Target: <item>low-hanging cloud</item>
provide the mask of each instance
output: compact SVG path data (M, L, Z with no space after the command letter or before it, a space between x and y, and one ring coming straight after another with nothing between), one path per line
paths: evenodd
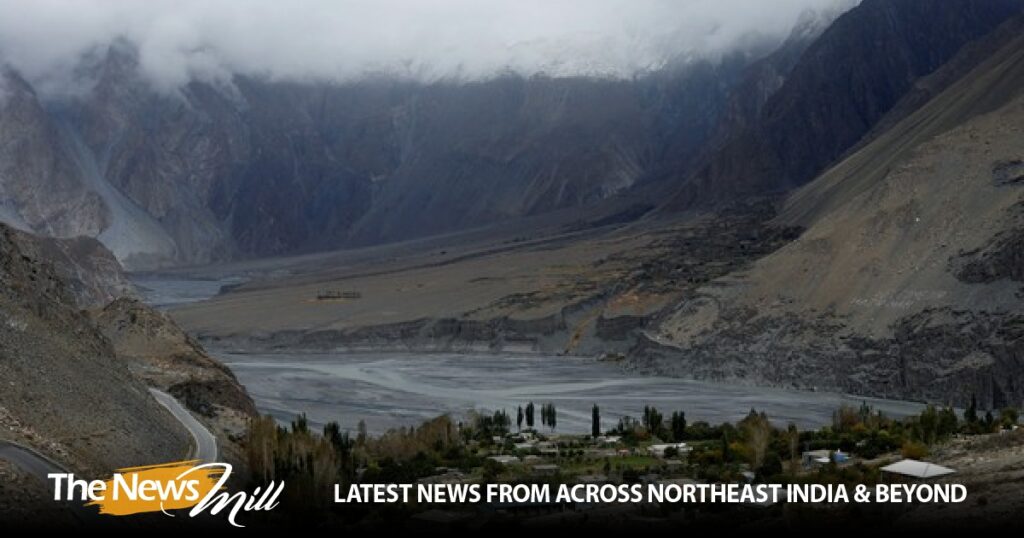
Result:
M58 80L71 74L85 54L103 50L116 40L125 40L137 47L142 73L158 87L175 88L193 78L217 78L235 74L259 75L277 79L346 81L379 72L421 80L485 78L507 70L525 74L631 76L686 58L712 57L757 39L783 39L805 11L834 12L850 0L219 0L0 0L0 58L31 80Z

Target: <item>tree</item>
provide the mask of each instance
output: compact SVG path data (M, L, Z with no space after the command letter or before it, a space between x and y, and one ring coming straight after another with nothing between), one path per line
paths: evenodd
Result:
M964 414L964 419L969 425L973 425L978 422L977 407L977 401L976 396L972 394L969 406L965 409Z
M526 409L526 424L529 429L533 429L535 422L535 415L534 417L535 408L532 401L527 404Z
M651 435L660 437L663 429L664 416L653 406L644 406L643 423L645 427Z
M1000 411L1000 422L1002 427L1008 429L1018 424L1019 419L1019 413L1017 409L1013 407L1006 407Z
M942 438L947 438L957 432L959 427L959 422L956 413L953 408L947 406L939 412L938 427L938 435Z
M524 411L522 406L518 406L517 411L517 431L522 429L522 425L524 420Z
M494 433L500 435L508 434L511 424L511 420L506 411L503 409L495 412L493 416Z
M328 440L334 449L339 462L339 473L344 477L348 478L354 474L353 455L354 442L350 437L348 431L342 432L338 423L332 421L325 425L323 431L324 438Z
M670 421L671 431L674 442L680 442L684 440L686 436L686 430L687 424L684 411L677 411L672 414Z
M741 421L740 426L750 448L751 466L754 470L758 470L763 465L767 451L770 442L773 429L770 422L764 413L758 413L752 409L747 417Z
M308 420L306 415L307 414L303 413L295 418L291 423L291 428L293 433L308 433Z
M939 415L936 409L933 405L928 405L922 412L918 419L921 429L921 441L927 444L931 444L938 440L939 424Z
M594 403L592 410L592 437L596 438L600 436L601 431L600 422L600 411L598 405Z
M366 424L364 420L360 420L357 425L357 437L356 441L359 446L364 446L368 439L368 435L367 428Z
M790 456L789 468L791 473L795 474L799 469L800 464L799 453L799 432L797 426L791 422L788 426L786 435Z
M915 459L922 459L928 456L928 449L925 444L908 440L904 442L901 449L901 453L904 458Z
M550 403L542 404L541 412L542 425L547 426L554 430L556 425L556 412L554 404Z

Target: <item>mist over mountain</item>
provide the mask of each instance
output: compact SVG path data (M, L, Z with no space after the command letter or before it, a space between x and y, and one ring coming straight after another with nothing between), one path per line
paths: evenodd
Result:
M805 47L849 2L786 2L760 20L761 2L731 5L649 3L627 9L614 1L582 7L570 1L539 13L537 5L519 11L495 34L490 27L505 8L485 12L461 2L441 2L428 20L459 18L457 39L474 44L473 51L441 47L436 37L409 20L419 7L377 27L375 33L314 32L293 38L262 30L266 18L276 14L293 23L274 26L292 32L318 22L257 2L244 14L192 3L170 14L161 2L143 8L104 4L56 43L38 43L40 32L20 33L14 23L45 16L58 27L64 15L46 11L47 4L18 12L0 39L7 96L0 107L0 125L9 125L9 157L1 160L4 218L12 225L52 236L96 236L128 266L138 268L300 252L424 236L596 203L641 185L650 167L670 154L675 162L688 160L714 130L730 89L748 65L772 51L783 35L788 46ZM392 54L419 54L414 61L382 59L383 50L352 61L347 46L385 35L389 24L401 25L404 34L387 40ZM166 26L191 29L193 45L157 30ZM211 30L229 14L245 36ZM241 46L272 41L281 48L274 54ZM380 8L359 4L347 26ZM739 7L748 7L725 21L724 14ZM53 189L62 193L56 198L38 196ZM516 22L525 15L540 25Z
M0 36L5 91L0 106L0 218L14 226L48 236L95 236L131 269L288 254L380 243L458 231L560 211L577 227L580 209L597 223L621 214L636 218L653 208L688 209L782 190L803 183L850 148L921 78L937 68L965 44L988 32L1020 8L1018 0L965 1L870 0L854 7L851 2L781 2L767 14L763 3L643 3L639 5L558 3L543 13L532 3L493 30L505 7L486 12L463 2L439 2L425 21L448 20L420 32L417 7L366 32L318 32L309 25L335 23L340 30L379 14L379 8L353 2L343 25L330 16L310 21L310 13L328 13L326 5L315 4L298 15L256 1L245 12L190 2L170 12L166 4L101 3L62 39L36 43L46 33L18 29L45 15L57 31L65 18L58 2L20 11L6 5ZM373 38L386 45L380 56L350 57ZM524 43L539 47L544 62L521 61ZM450 42L477 43L474 55ZM277 15L280 29L260 24ZM402 36L387 32L391 24L406 29ZM884 50L890 61L875 61Z
M306 0L286 4L267 0L206 2L193 0L138 2L48 0L29 3L3 1L0 5L0 57L37 86L57 92L78 88L76 67L82 56L101 53L114 41L123 40L138 48L140 73L159 90L171 92L194 80L230 82L235 75L264 77L272 80L346 82L379 74L423 82L481 80L504 74L564 76L602 76L624 78L699 59L714 59L741 50L772 45L785 37L805 10L838 11L854 5L853 0L784 0L768 3L752 0L705 1L625 0L587 0L476 2L469 0L435 0L424 2L346 0L342 1Z

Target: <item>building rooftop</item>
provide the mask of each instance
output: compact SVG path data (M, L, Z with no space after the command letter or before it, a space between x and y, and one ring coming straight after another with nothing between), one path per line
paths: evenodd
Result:
M954 470L937 464L910 459L904 459L900 461L881 468L881 471L891 473L920 478L932 478L946 475L954 473Z

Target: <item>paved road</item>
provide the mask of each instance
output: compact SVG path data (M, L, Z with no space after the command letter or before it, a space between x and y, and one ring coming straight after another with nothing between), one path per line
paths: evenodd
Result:
M0 441L0 458L9 461L14 465L31 474L45 480L48 473L63 473L67 472L58 464L31 449L4 441Z
M175 418L190 432L194 440L190 458L210 462L216 461L218 452L215 438L209 430L195 419L177 400L167 393L154 389L150 389L155 399L172 413ZM47 475L51 473L68 473L62 466L36 451L18 444L0 440L0 459L8 461L17 467L49 484ZM81 503L68 503L75 518L83 522L92 521L96 516L96 512L87 508Z
M191 433L195 443L190 458L200 460L206 463L217 461L218 453L216 437L172 396L156 389L150 388L149 390L157 401L171 412L174 417Z
M32 449L16 444L0 440L0 459L8 461L15 466L47 483L52 489L52 484L46 476L51 473L67 473L68 471L60 465ZM83 503L75 502L66 502L73 516L80 522L88 522L95 518L96 514L95 510L87 509Z

